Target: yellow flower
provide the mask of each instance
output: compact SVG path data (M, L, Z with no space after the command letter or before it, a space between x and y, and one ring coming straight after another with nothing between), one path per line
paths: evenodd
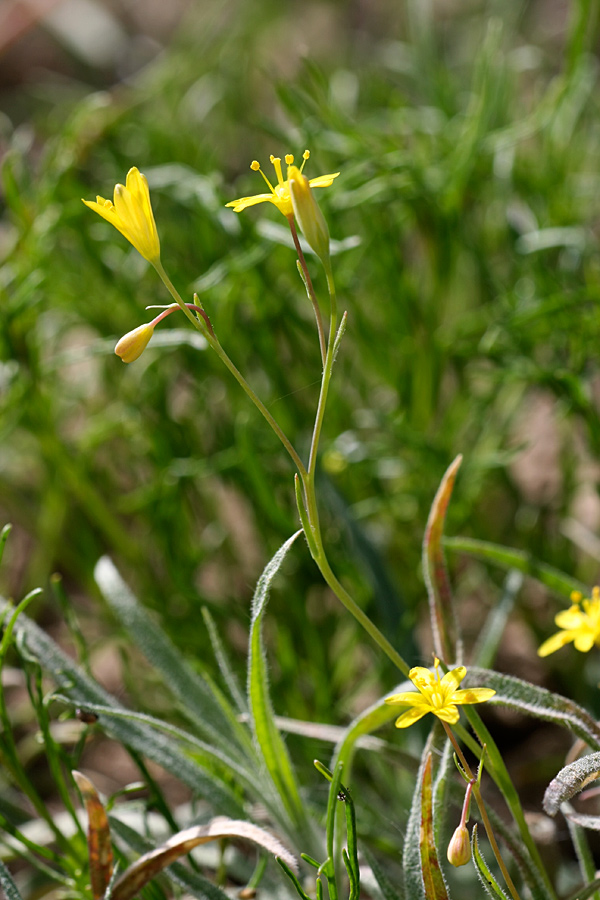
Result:
M154 332L154 323L150 323L139 326L125 335L118 341L114 352L126 363L131 363L139 358L148 344Z
M117 228L146 260L154 264L158 262L160 255L160 244L151 205L147 178L134 167L129 170L126 179L126 185L116 184L114 191L114 203L97 195L96 201L82 201L88 206Z
M457 689L467 673L465 666L456 667L447 673L440 680L439 669L439 658L434 660L435 672L423 667L415 667L410 670L409 677L420 693L408 692L398 693L385 699L385 703L411 707L396 720L396 727L401 728L408 727L430 712L449 724L455 724L459 719L458 705L480 703L488 700L497 692L487 688Z
M260 172L271 192L241 198L225 205L233 208L235 212L240 212L248 207L264 202L272 202L286 218L291 219L294 213L288 180L284 181L282 172L281 159L271 155L270 160L274 167L277 177L277 184L274 188L263 172L258 161L254 160L251 164L251 170ZM334 173L313 178L309 182L310 187L323 187L330 186L334 179L341 173ZM289 154L285 156L285 161L288 167L293 166L294 160L293 155ZM306 150L303 155L302 167L297 171L302 172L306 161L311 154Z
M584 598L578 590L571 593L572 606L568 610L564 610L558 613L555 618L555 623L561 630L543 643L538 650L538 655L544 657L554 652L570 642L574 642L575 648L581 652L588 652L595 645L600 646L600 588L596 585L592 590L592 599Z

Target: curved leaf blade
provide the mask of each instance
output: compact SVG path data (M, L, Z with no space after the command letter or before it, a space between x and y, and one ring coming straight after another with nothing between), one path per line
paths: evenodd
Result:
M543 800L543 808L548 815L553 816L558 812L561 804L569 800L590 783L600 777L600 753L596 752L585 756L564 767L558 773L548 786L545 792ZM570 815L571 821L576 821L574 817ZM599 817L585 817L595 819ZM595 828L600 831L600 826Z
M502 889L484 859L479 847L477 831L477 823L473 827L471 840L472 852L472 857L477 874L486 894L494 900L502 899L500 900L509 900L508 896Z
M500 704L538 718L555 723L567 728L580 737L594 749L600 750L600 724L582 707L565 697L515 677L476 667L469 667L465 686L474 685L491 688L496 691L496 696L489 703Z
M293 543L303 531L299 530L286 541L266 566L257 584L252 603L248 666L248 694L253 732L268 771L286 809L293 821L297 823L303 821L305 816L290 758L275 721L269 690L268 669L262 634L262 623L271 585Z
M442 660L461 662L462 656L462 643L453 601L452 592L446 568L442 544L443 530L447 511L457 473L462 461L462 455L458 455L444 474L430 511L423 541L423 568L429 600L431 621L435 652Z

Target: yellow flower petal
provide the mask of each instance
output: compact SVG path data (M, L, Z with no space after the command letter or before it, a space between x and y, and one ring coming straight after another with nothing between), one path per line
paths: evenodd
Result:
M265 201L271 201L272 203L273 198L271 194L260 194L246 197L227 203L225 207L232 207L235 212L240 212L249 207Z
M419 693L413 691L411 692L403 692L386 697L384 702L391 705L420 705L424 704L429 705L429 702Z
M537 652L539 657L545 657L555 652L573 640L574 636L568 632L558 632L558 633L549 638L539 647Z
M456 691L452 698L453 702L461 705L478 703L487 701L496 694L495 690L487 688L473 688L471 689L464 689Z
M332 174L323 175L309 180L309 184L311 188L318 187L326 187L330 186L335 178L339 176L340 172Z
M466 669L464 666L460 666L453 669L444 675L441 681L442 687L446 687L455 690L462 681L466 675Z
M453 704L448 704L438 710L431 710L439 719L445 721L450 724L455 724L459 721L460 715L457 706Z
M398 728L407 728L426 715L429 710L424 708L413 707L405 712L396 720L395 725Z

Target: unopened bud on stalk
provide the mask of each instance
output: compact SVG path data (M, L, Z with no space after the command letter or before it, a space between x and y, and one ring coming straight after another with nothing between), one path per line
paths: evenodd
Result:
M328 227L324 217L312 193L309 181L296 166L292 165L288 169L288 183L294 214L309 245L326 266L330 255L330 240Z
M466 826L461 823L456 829L449 843L447 851L447 858L451 865L458 867L467 864L471 857L470 839L468 830Z
M139 358L148 344L154 332L154 323L144 324L129 332L120 339L115 348L115 354L119 356L124 363L131 363Z

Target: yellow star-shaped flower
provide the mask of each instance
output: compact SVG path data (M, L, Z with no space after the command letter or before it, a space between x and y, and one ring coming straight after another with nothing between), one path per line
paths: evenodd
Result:
M251 170L260 172L271 192L241 198L226 204L227 207L232 207L235 212L240 212L248 207L264 202L272 202L286 218L292 219L294 214L289 185L289 181L283 179L281 159L271 155L270 160L274 167L277 177L278 184L274 187L263 172L258 161L254 160L251 164ZM339 173L332 174L324 175L309 180L310 188L330 186ZM289 175L289 167L294 165L294 156L288 153L285 157ZM311 154L306 150L303 155L303 163L299 171L302 172L306 161Z
M572 592L571 596L572 606L567 610L563 610L556 615L555 622L561 630L543 643L538 650L538 655L544 658L572 641L576 649L581 652L588 652L595 645L600 647L600 588L596 585L592 591L592 598L583 598L581 593L577 591Z
M458 705L473 704L487 701L496 693L493 689L483 688L457 689L467 673L465 666L456 667L440 678L439 669L439 658L434 660L435 672L423 667L415 667L410 670L409 677L419 692L403 692L386 697L385 702L394 705L411 707L397 719L395 724L399 729L408 727L429 713L450 724L455 724L459 719Z
M87 206L95 211L120 231L145 259L154 264L158 262L160 255L160 244L151 204L147 179L134 167L129 170L126 179L126 185L118 184L114 188L114 202L97 196L96 201L83 201Z

